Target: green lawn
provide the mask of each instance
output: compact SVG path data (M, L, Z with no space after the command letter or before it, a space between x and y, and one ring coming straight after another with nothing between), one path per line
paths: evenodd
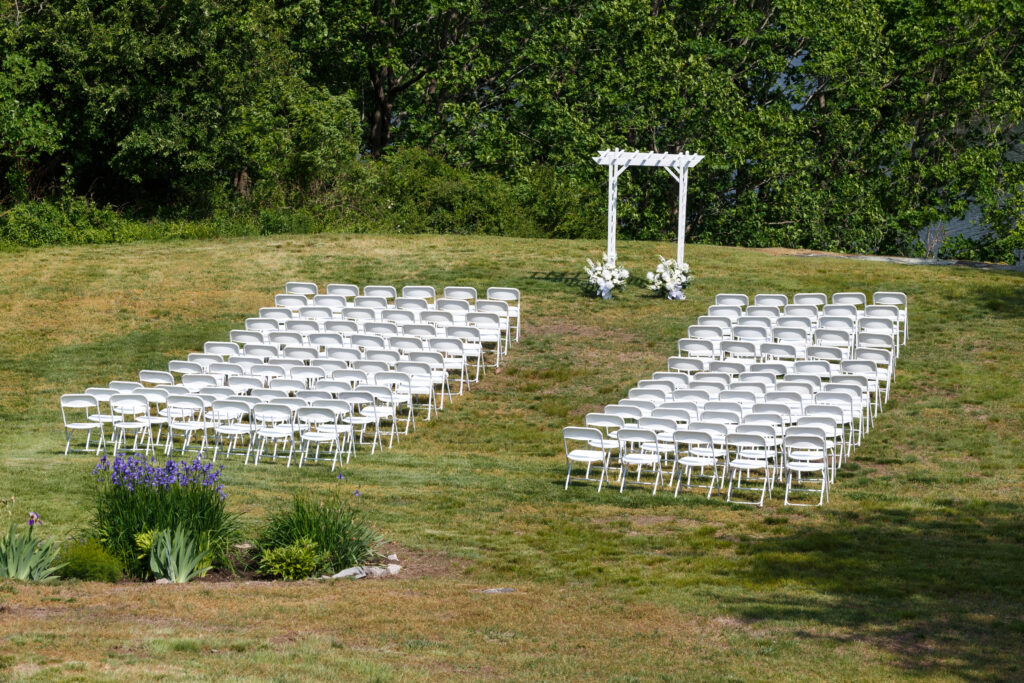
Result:
M365 284L508 285L523 290L524 334L501 369L388 452L359 455L336 481L327 467L248 466L232 458L225 471L230 507L253 525L292 491L342 491L390 539L408 569L396 579L347 583L253 583L0 585L0 679L115 678L552 679L1003 679L1024 677L1022 450L1024 446L1024 278L1019 274L792 256L723 247L689 246L686 254L698 277L685 303L660 301L636 286L609 303L585 298L576 282L586 258L600 256L602 243L465 237L335 235L48 249L0 255L0 496L15 496L18 514L41 513L46 534L62 537L83 526L89 517L93 457L63 456L57 396L161 366L240 325L291 279ZM847 291L902 290L910 296L911 326L888 407L838 480L824 509L784 509L777 499L760 511L700 496L563 487L560 428L623 396L630 385L664 366L678 339L719 292ZM624 242L619 261L641 275L674 245ZM482 594L495 586L514 587L514 594Z

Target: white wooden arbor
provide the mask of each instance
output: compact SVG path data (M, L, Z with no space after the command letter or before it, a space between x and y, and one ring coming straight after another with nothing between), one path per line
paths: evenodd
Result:
M679 184L678 236L676 261L680 264L684 262L685 220L689 169L696 166L705 156L688 152L682 153L635 152L617 150L603 150L593 159L596 163L608 166L609 171L608 202L608 243L607 252L609 256L616 257L617 208L618 178L625 169L631 166L656 167L664 168Z

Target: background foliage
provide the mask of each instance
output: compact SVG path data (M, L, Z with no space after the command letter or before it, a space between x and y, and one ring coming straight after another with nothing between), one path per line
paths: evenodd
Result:
M1004 240L1020 225L1023 172L1019 154L1024 102L1023 7L983 0L694 1L638 0L520 2L516 0L228 0L56 1L7 4L0 27L0 241L17 244L112 241L181 233L174 221L190 219L213 224L187 232L244 234L339 229L591 237L603 229L605 178L589 157L603 147L701 152L708 157L691 178L688 215L691 238L722 243L896 253L915 253L921 226L962 215L973 200ZM674 229L675 183L665 174L647 171L640 182L625 174L619 213L624 235L639 238L669 237ZM148 223L127 228L94 206ZM28 230L25 213L46 223ZM27 201L52 205L18 210Z

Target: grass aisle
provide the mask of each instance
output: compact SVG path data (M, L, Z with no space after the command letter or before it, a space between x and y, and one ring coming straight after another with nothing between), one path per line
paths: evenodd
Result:
M600 255L601 243L439 236L393 237L349 235L47 249L0 255L0 496L16 496L18 513L40 512L48 535L70 535L89 519L93 457L63 456L57 396L161 366L238 326L292 279L366 284L517 285L524 295L524 334L501 369L388 452L358 456L337 482L326 467L243 466L238 458L225 463L229 507L254 523L293 490L361 492L356 506L398 546L408 569L396 580L348 583L196 583L181 587L134 584L0 585L0 678L266 678L735 679L1020 678L1024 659L1022 482L1024 478L1024 279L1019 274L778 255L734 248L688 246L697 280L683 304L653 298L637 286L610 303L584 298L574 282L586 258ZM902 290L910 296L911 326L888 407L840 475L826 509L740 508L698 496L602 491L580 484L563 493L560 428L621 397L638 379L663 367L678 338L719 292L846 291ZM619 260L641 276L673 245L625 242ZM514 587L514 594L481 594L495 585Z

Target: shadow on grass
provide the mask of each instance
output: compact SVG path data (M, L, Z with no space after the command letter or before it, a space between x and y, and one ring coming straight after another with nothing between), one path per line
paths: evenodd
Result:
M740 599L726 600L727 608L747 620L780 622L811 621L840 630L840 636L801 633L801 637L864 641L893 653L902 667L920 672L946 673L972 680L1016 678L1024 673L1024 623L1021 569L1024 564L1024 528L1020 504L951 501L927 511L879 510L864 512L826 512L823 524L741 544L737 552L748 559L737 578L758 592Z
M1024 317L1024 274L1014 281L996 285L989 285L975 288L973 293L985 310L995 316L1004 318L1017 317Z

